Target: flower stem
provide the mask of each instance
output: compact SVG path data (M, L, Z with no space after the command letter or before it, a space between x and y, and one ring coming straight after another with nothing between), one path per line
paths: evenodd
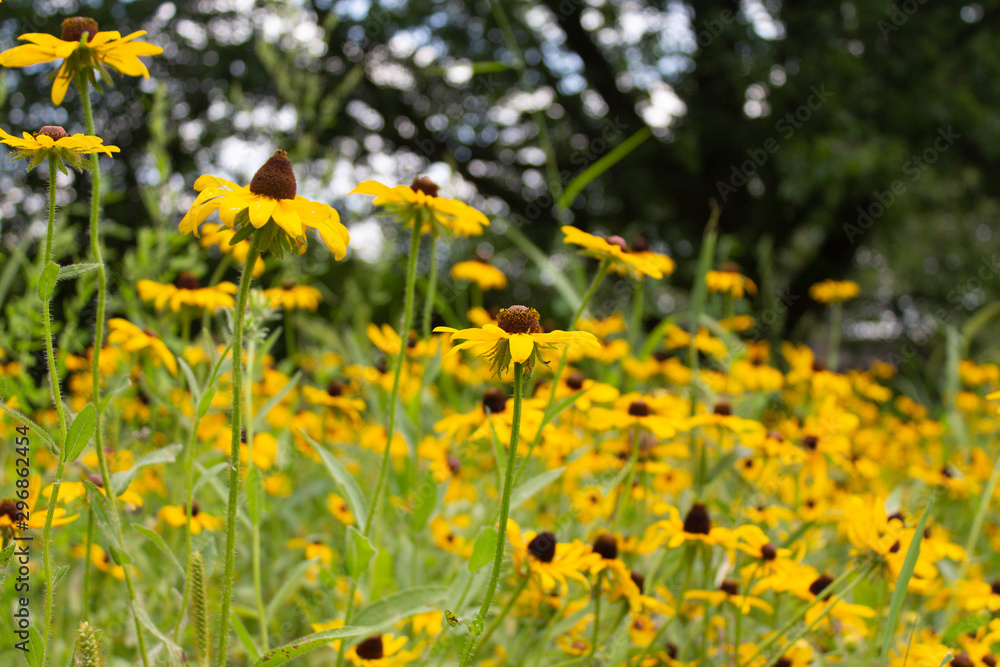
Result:
M291 309L284 308L284 317L286 353L288 359L295 360L298 356L297 334L295 330L293 318L294 316Z
M419 252L421 220L414 220L409 253L405 293L404 317L400 335L401 349L394 362L394 377L388 405L388 424L386 434L387 438L375 490L364 526L364 535L368 535L380 501L387 474L390 457L390 446L395 433L396 411L396 403L398 399L401 374L406 355L406 343L410 328L412 326L417 259Z
M90 555L92 550L94 531L94 521L93 510L88 506L87 513L88 519L85 556L85 568L83 582L84 599L85 599L83 616L85 622L90 622L90 617L91 598L90 594L91 586L92 560Z
M543 426L554 417L547 414L555 402L559 379L565 366L568 355L568 346L563 352L553 377L549 398L544 411L545 417L543 424L539 427L517 472L515 483L519 482L527 467L534 449L540 440L543 430ZM574 330L578 322L608 271L611 263L607 260L603 260L600 265L596 274L583 297L579 306L567 328L570 331Z
M514 391L511 430L511 434L506 465L505 482L502 496L496 548L493 567L485 596L477 616L475 626L482 629L498 585L503 562L506 543L506 533L512 492L515 481L514 474L520 428L523 387L523 364L514 362ZM475 651L480 632L471 632L461 662L461 667L468 665Z
M64 474L65 465L67 430L66 421L55 357L51 321L50 302L45 300L42 304L43 326L50 388L57 417L60 434L60 449L56 475L49 498L42 538L43 569L46 583L44 612L42 664L44 666L50 653L51 629L54 602L54 586L51 563L50 540L52 525L60 487ZM52 242L55 214L55 177L56 165L55 158L50 157L49 205L47 237L47 243L43 255L43 269L51 260Z
M479 642L480 646L484 645L492 634L500 625L511 610L530 580L530 576L524 576L508 601L500 612L481 636Z
M236 534L240 479L241 412L243 392L243 332L246 308L254 265L260 253L261 232L257 231L253 235L239 283L233 323L232 366L232 433L230 459L230 474L227 519L227 533L225 557L225 571L223 579L223 593L221 603L219 642L216 658L218 667L227 667L229 632L231 622L230 613L234 580Z
M422 316L422 339L426 341L430 338L433 313L437 287L438 275L438 250L437 235L432 231L430 242L430 261L428 279Z
M254 520L252 527L252 563L255 597L260 626L260 638L262 649L265 653L269 648L269 642L262 584L260 558L261 554L260 543L260 521ZM256 465L253 458L254 429L253 396L254 367L256 351L256 345L254 341L250 341L248 345L246 374L247 378L245 396L246 425L245 429L248 452L248 468Z
M103 344L107 289L107 277L102 253L99 229L101 194L101 178L98 153L91 155L92 165L92 196L89 226L92 261L97 264L97 307L92 354L92 396L95 406L100 406L101 377L100 358ZM103 487L108 498L111 511L111 520L118 542L124 545L116 494L111 483L111 477L103 441L100 408L96 413L96 423L94 444L98 460ZM149 667L150 663L143 628L135 609L138 604L131 568L126 564L123 568L126 585L133 607L132 614L137 636L138 648L144 667ZM76 79L80 90L85 119L87 135L96 135L90 96L89 84L82 74Z

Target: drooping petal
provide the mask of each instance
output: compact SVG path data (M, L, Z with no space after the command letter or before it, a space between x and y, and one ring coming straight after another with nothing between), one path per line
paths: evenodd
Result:
M524 363L531 355L534 349L534 341L530 335L526 334L514 334L509 337L511 359L517 363Z
M248 209L250 220L255 228L260 228L266 224L270 219L273 211L278 203L277 200L265 197L259 197L252 202Z

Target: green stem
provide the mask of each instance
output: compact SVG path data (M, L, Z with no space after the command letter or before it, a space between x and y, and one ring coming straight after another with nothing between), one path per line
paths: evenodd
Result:
M628 462L628 471L622 493L622 497L616 505L615 511L609 531L613 533L618 520L623 517L625 511L631 500L632 494L632 486L634 479L640 447L639 438L639 428L637 423L632 429L631 433L632 437L630 456Z
M251 534L252 562L255 597L260 628L262 650L266 652L269 648L269 640L262 585L260 558L261 554L260 543L260 525L259 521L253 521ZM245 429L248 454L248 469L255 465L252 455L254 442L253 384L254 380L254 367L256 351L256 345L254 341L250 341L248 345L245 391Z
M598 573L593 593L594 597L594 605L595 609L592 630L592 637L587 662L588 667L592 667L597 647L599 632L599 626L601 606L601 587L603 575L603 571Z
M90 620L91 597L90 593L91 589L91 579L92 565L91 552L93 543L94 525L94 518L92 509L88 506L87 513L88 517L87 534L85 546L85 567L83 583L84 599L84 621L89 622Z
M228 656L228 647L235 564L235 550L240 478L241 412L243 393L243 332L246 308L254 265L260 253L261 232L257 231L253 235L239 283L233 324L232 365L232 433L230 459L230 474L227 519L227 532L225 558L225 571L223 579L223 593L221 603L219 642L216 658L218 667L226 667Z
M838 367L839 352L842 330L842 319L843 307L841 302L834 302L830 308L830 320L829 345L826 362L828 370L835 373Z
M386 479L390 457L390 445L395 433L396 411L396 403L398 399L401 374L406 354L406 342L412 325L417 259L419 251L421 220L413 220L413 227L409 252L405 293L404 318L400 335L401 349L394 362L394 377L388 405L388 415L387 438L383 454L377 482L372 500L364 526L364 535L368 535L378 506Z
M296 359L298 355L297 334L294 327L293 314L292 309L284 308L284 317L286 352L288 358L292 360Z
M51 322L50 302L45 300L42 304L43 327L50 388L57 418L60 435L59 461L57 466L56 477L49 498L42 538L43 569L46 584L44 610L42 659L41 664L45 665L51 652L52 617L54 606L54 586L51 563L50 542L52 524L65 469L66 445L67 434L66 417L56 365ZM49 205L46 249L43 254L43 267L51 261L52 242L55 214L55 158L50 157Z
M475 623L477 629L482 627L493 600L499 581L504 557L506 542L506 533L512 492L515 481L514 474L519 436L523 387L523 364L514 362L514 390L511 433L506 465L505 482L501 503L496 550L489 584ZM477 644L476 640L480 632L471 632L461 662L461 667L468 665L474 653Z
M599 266L597 273L591 282L583 298L568 327L568 331L573 331L586 308L610 268L609 260L603 260ZM568 346L563 352L553 377L549 398L544 411L546 415L555 402L559 379L566 364L568 353ZM540 440L544 429L540 427L529 446L528 450L520 465L515 478L515 483L519 482L529 463L534 449Z
M641 276L636 279L633 295L633 305L629 330L629 339L632 350L636 350L642 333L642 328L645 302L644 287L644 278Z
M438 250L437 235L432 230L430 241L430 260L428 280L422 316L422 341L430 339L432 319L438 280ZM408 335L409 332L404 332Z
M480 647L486 644L492 634L501 624L504 619L509 613L525 588L530 580L530 576L524 576L521 581L501 611L494 619L486 630L481 636L478 643Z

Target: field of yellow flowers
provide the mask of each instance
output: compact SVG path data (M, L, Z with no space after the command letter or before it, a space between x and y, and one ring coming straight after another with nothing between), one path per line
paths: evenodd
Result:
M459 237L492 235L491 218L419 174L408 186L364 181L351 190L409 236L401 321L364 323L364 336L350 338L351 323L318 320L322 290L280 272L315 242L330 263L345 259L352 240L336 209L298 194L294 163L279 149L243 184L205 173L193 183L188 210L166 242L190 267L131 285L115 284L103 260L101 174L119 153L95 126L90 94L113 76L148 76L143 59L162 55L140 32L123 36L86 18L69 18L58 35L29 34L0 57L7 69L52 62L52 105L77 90L68 112L87 132L70 135L60 126L0 129L13 160L48 175L48 230L30 266L30 298L43 323L45 371L34 374L1 356L0 576L3 613L0 664L49 665L541 665L793 667L844 665L996 667L1000 641L1000 576L994 391L1000 387L1000 367L963 360L953 345L944 366L950 388L942 405L923 405L895 390L893 364L843 369L838 358L843 303L859 295L856 283L829 281L813 286L809 297L828 308L829 338L824 359L802 344L760 342L747 298L758 287L733 267L716 265L716 218L709 221L699 250L690 310L643 331L642 298L622 312L597 312L595 296L611 279L641 286L670 278L676 264L641 238L596 235L565 225L562 240L590 281L584 293L543 292L529 304L483 309L484 292L508 293L508 275L479 256L444 267L467 294L468 309L440 316L437 248ZM89 245L74 264L56 252L58 171L89 171ZM92 345L82 354L62 351L52 305L73 280L93 283ZM111 291L131 294L132 309L107 299ZM315 332L341 332L339 347Z

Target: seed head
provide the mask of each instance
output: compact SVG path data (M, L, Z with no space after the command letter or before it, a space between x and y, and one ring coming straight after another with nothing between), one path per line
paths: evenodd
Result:
M93 19L86 17L72 17L64 20L61 25L62 29L61 36L61 40L69 42L79 42L84 33L88 33L88 43L99 32L98 23Z
M36 137L40 135L46 136L56 141L62 138L69 136L67 132L60 126L44 126L35 133Z
M255 194L277 200L285 199L290 200L296 198L297 186L291 163L285 151L279 149L266 161L253 177L249 186L250 191Z
M540 323L540 316L537 310L521 305L515 305L508 308L501 309L497 316L497 323L500 328L509 334L539 333L541 330Z
M547 563L552 562L555 555L557 540L553 533L547 531L538 534L531 540L527 546L528 551L533 557L542 562Z
M706 507L703 503L698 502L693 504L684 520L683 527L684 532L691 534L709 534L711 530L711 520Z
M426 176L421 176L413 180L410 187L416 192L422 192L426 195L432 197L437 197L439 190L439 186L432 181Z

